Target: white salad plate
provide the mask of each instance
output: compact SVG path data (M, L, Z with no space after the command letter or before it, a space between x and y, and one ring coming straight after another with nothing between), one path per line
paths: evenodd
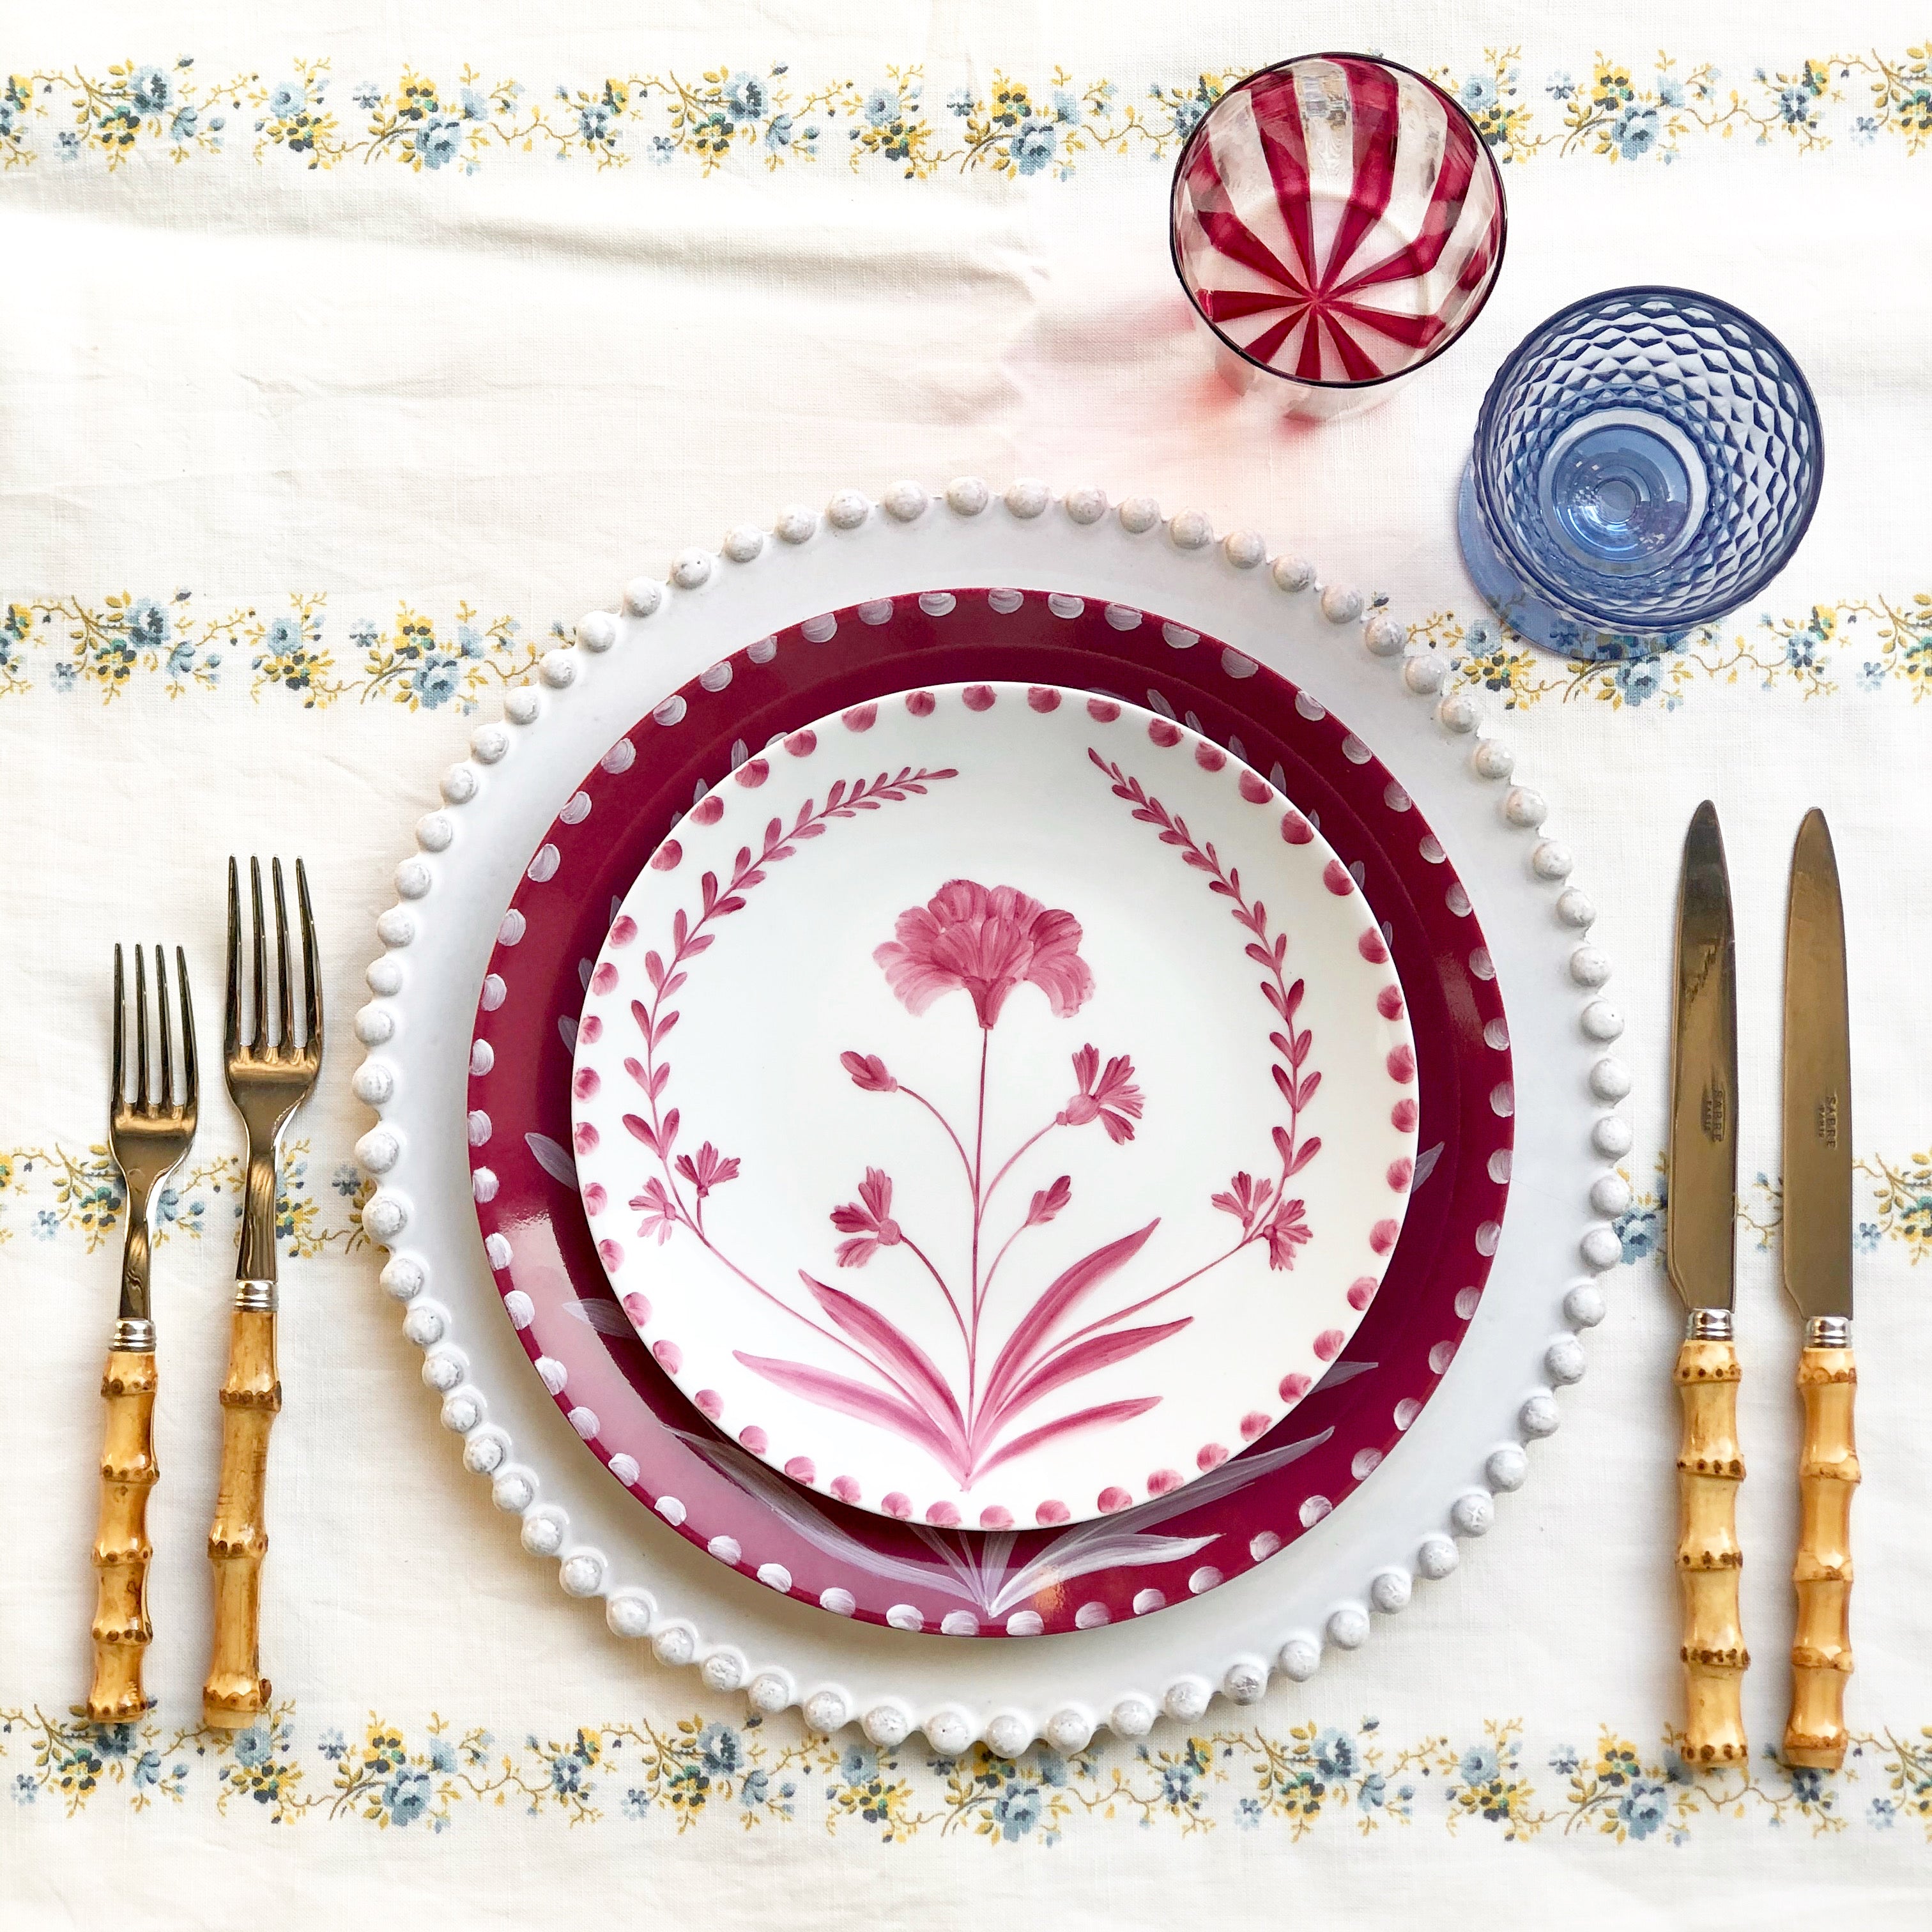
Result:
M1415 1162L1417 1059L1388 947L1349 870L1288 799L1218 746L1153 711L1052 686L982 682L911 689L816 720L740 764L681 820L632 884L604 941L580 1015L572 1085L577 1179L598 1252L622 1306L670 1378L715 1425L796 1483L888 1516L998 1532L1109 1516L1203 1477L1274 1428L1334 1363L1370 1304L1398 1238Z
M1354 592L1245 530L1219 540L1198 512L1163 518L1151 500L1016 482L1001 496L968 478L940 490L896 484L875 504L855 491L676 558L668 581L633 580L617 613L592 612L473 738L399 867L356 1030L368 1053L352 1084L380 1118L357 1150L378 1185L363 1220L389 1256L381 1275L463 1458L572 1598L602 1599L608 1629L770 1713L796 1703L820 1730L856 1720L881 1743L920 1730L949 1754L980 1738L1010 1754L1039 1736L1076 1749L1102 1724L1137 1737L1161 1714L1197 1718L1216 1694L1252 1702L1277 1672L1299 1681L1410 1604L1416 1583L1454 1570L1458 1539L1490 1531L1498 1497L1525 1480L1527 1444L1558 1426L1556 1390L1584 1373L1578 1331L1602 1318L1598 1276L1620 1253L1609 1221L1627 1204L1628 1071L1612 1050L1622 1022L1600 992L1609 968L1587 935L1594 916L1538 794L1516 779L1508 746L1484 733L1480 700L1447 685L1448 663ZM1160 614L1175 650L1222 639L1220 674L1238 681L1263 660L1293 680L1306 704L1333 706L1398 776L1387 803L1396 829L1411 801L1456 864L1456 907L1480 919L1484 943L1468 963L1505 988L1515 1078L1492 1102L1515 1113L1514 1174L1506 1220L1486 1232L1488 1280L1437 1392L1352 1499L1264 1562L1157 1616L982 1646L835 1616L730 1569L650 1516L592 1457L538 1378L505 1311L472 1205L465 1108L476 1002L513 890L580 776L646 714L674 733L685 713L666 697L698 676L721 679L802 614L879 610L944 584L1037 590L1060 612L1099 599Z

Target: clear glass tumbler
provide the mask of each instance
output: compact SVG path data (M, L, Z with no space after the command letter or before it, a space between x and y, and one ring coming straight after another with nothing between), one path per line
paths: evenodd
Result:
M1473 124L1454 100L1424 76L1387 60L1334 52L1298 58L1261 70L1226 91L1192 129L1177 160L1171 194L1170 245L1178 277L1214 346L1216 367L1234 388L1270 392L1287 412L1334 418L1382 399L1392 381L1439 356L1472 322L1492 289L1502 258L1507 225L1500 172Z
M1556 313L1526 338L1498 370L1481 406L1459 500L1459 530L1465 562L1487 602L1520 634L1568 656L1592 661L1654 656L1752 598L1786 562L1808 528L1822 482L1823 447L1815 402L1804 378L1782 345L1753 319L1716 298L1679 288L1634 286L1594 294Z

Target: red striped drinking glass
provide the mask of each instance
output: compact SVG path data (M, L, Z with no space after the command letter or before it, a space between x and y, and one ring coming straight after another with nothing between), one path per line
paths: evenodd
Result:
M1507 226L1499 170L1474 125L1450 95L1420 74L1385 60L1332 52L1298 58L1258 71L1221 94L1191 131L1177 160L1171 195L1171 244L1176 273L1214 345L1217 368L1234 388L1272 392L1287 412L1334 418L1382 398L1391 382L1439 357L1480 313L1500 268Z

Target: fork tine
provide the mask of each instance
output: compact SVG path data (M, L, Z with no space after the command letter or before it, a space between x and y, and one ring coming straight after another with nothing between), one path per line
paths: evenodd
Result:
M242 951L238 868L236 857L230 856L228 870L228 936L224 1051L230 1060L239 1052L241 1028L241 994Z
M198 1072L191 992L183 948L177 946L177 962L182 1021L184 1108L190 1118L196 1113L198 1105Z
M322 1050L323 1027L317 944L304 864L299 856L296 862L296 874L301 925L304 979L304 1015L307 1052L319 1057Z
M147 1002L144 953L138 945L136 949L136 1058L137 1066L137 1107L145 1113L149 1104L149 1052Z
M262 887L259 859L251 856L250 868L252 912L254 1027L251 1050L258 1053L266 1052L268 1042L266 986L266 942Z
M122 948L117 942L114 951L114 1012L112 1034L112 1080L114 1111L118 1113L124 1106L124 1022L125 997Z
M293 1046L290 950L282 869L278 856L272 859L272 877L277 939L278 975L278 1047L286 1051Z
M171 1112L174 1106L172 1034L164 949L158 944L154 948L156 959L156 986L160 1042L160 1106Z

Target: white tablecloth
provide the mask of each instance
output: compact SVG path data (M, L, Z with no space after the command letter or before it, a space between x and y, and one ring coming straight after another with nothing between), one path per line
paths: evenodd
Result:
M1138 1923L1214 1912L1448 1908L1467 1922L1544 1891L1586 1920L1778 1921L1828 1898L1873 1926L1922 1923L1932 1882L1932 1676L1918 1475L1917 1264L1932 1245L1924 999L1932 572L1921 477L1931 428L1932 130L1922 22L1868 3L1833 20L1781 0L1708 19L1653 4L1570 22L1556 9L1304 8L1294 22L1145 8L348 6L252 20L189 6L15 10L0 109L0 1900L14 1924L64 1923L144 1895L154 1924L607 1914L620 1897L684 1922L844 1923L860 1912L976 1924L990 1910ZM742 1703L661 1668L560 1594L464 1477L356 1220L350 1017L409 827L505 682L524 675L554 626L681 548L900 475L1094 484L1196 507L1372 588L1509 708L1522 770L1550 794L1616 963L1639 1088L1636 1190L1590 1373L1462 1569L1354 1658L1142 1748L1108 1739L1073 1761L938 1761L748 1724ZM1864 1481L1844 1772L1678 1777L1672 1460L1676 1311L1655 1253L1671 911L1678 842L1692 805L1718 798L1739 916L1748 1239L1741 1249L1746 1710L1754 1738L1780 1732L1794 1530L1796 1319L1778 1291L1776 1037L1784 873L1803 808L1828 808L1850 907ZM211 1039L220 995L222 862L231 849L305 852L335 1023L289 1178L266 1658L277 1720L230 1745L196 1730L239 1124L212 1090L156 1264L161 1375L151 1723L101 1737L70 1708L86 1686L98 1404L122 1233L103 1139L112 940L187 946ZM1624 673L1512 652L1462 573L1450 502L1474 407L1500 356L1540 316L1576 294L1633 280L1688 284L1762 316L1794 348L1820 396L1830 452L1824 501L1804 545L1760 608L1700 636L1682 656ZM1376 414L1321 431L1240 408L1209 373L1163 238L1178 123L1222 76L1318 46L1381 49L1446 77L1508 154L1510 257L1468 340Z

